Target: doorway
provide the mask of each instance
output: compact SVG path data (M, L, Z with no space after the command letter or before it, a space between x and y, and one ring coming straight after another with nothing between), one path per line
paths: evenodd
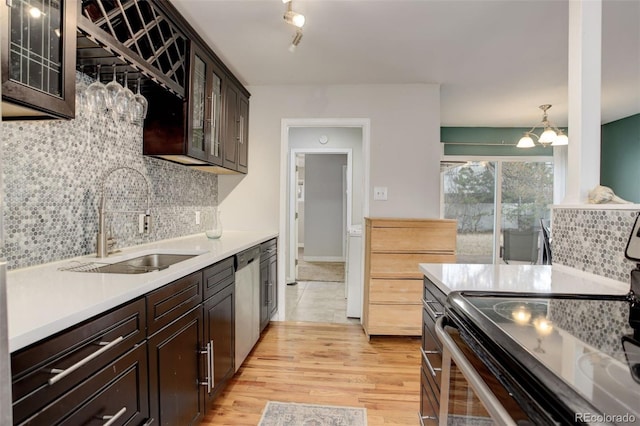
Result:
M288 293L294 297L284 298L284 320L324 322L360 322L359 318L348 319L346 313L346 270L342 265L341 282L336 283L328 271L329 277L313 276L313 270L300 274L299 265L318 266L348 263L347 248L347 231L354 226L362 226L368 202L364 197L368 171L368 120L283 120L283 152L285 148L287 162L286 187L287 209L285 242L286 284L281 294ZM295 307L301 303L299 311L310 313L307 319L295 315ZM331 197L324 191L328 185L333 188ZM336 310L333 301L342 304L341 308ZM313 208L314 196L320 208ZM312 286L319 290L312 292Z

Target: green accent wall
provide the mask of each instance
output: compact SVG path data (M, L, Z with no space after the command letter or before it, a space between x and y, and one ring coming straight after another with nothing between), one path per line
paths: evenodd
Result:
M601 185L610 187L620 198L640 204L640 114L636 114L601 126L601 164L600 177Z
M441 142L445 144L444 151L444 155L487 156L553 156L553 151L551 147L544 147L537 145L533 148L524 149L515 147L515 146L524 133L530 130L530 128L507 128L485 127L441 127Z

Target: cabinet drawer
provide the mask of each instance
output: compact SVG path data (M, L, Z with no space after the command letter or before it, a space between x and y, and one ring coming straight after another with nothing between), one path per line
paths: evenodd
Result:
M450 223L439 222L431 224L425 224L420 227L382 227L384 228L373 227L371 231L371 247L372 251L415 252L447 252L454 253L456 249L456 229L455 220Z
M368 325L367 333L370 335L399 335L420 336L421 332L421 306L412 304L370 304L369 308Z
M199 304L203 301L202 288L202 272L200 271L173 282L164 286L159 289L147 294L146 298L147 302L147 335L150 336L155 333Z
M430 280L425 277L423 280L423 297L425 301L431 300L432 301L437 301L442 308L446 303L447 295L443 292L434 284Z
M439 398L436 398L431 387L428 377L428 372L423 363L421 371L421 387L420 410L420 416L422 424L427 425L438 425L439 407Z
M406 253L371 253L370 258L370 276L377 278L409 278L422 279L423 275L418 266L421 263L455 263L455 255L451 254Z
M229 285L234 283L235 278L234 263L234 258L230 256L230 258L223 260L204 270L203 274L204 294L204 299L207 299Z
M48 426L53 424L70 426L96 424L104 424L107 420L102 416L118 416L113 425L142 424L149 416L149 410L147 386L147 357L146 344L142 344L97 372L87 377L84 381L49 405L28 420L28 425L39 425Z
M422 370L429 382L430 387L437 401L440 399L440 391L442 371L442 355L436 351L427 351L421 350L422 360Z
M435 322L427 312L423 308L423 319L422 342L422 348L426 351L437 351L442 352L442 345L440 341L435 337Z
M419 304L421 300L422 281L418 280L410 280L412 279L400 280L371 279L369 283L369 299L370 303L390 303L413 304Z
M14 422L18 423L24 421L26 417L37 411L92 374L97 370L145 339L146 316L144 299L139 299L124 306L102 315L98 318L87 321L69 330L13 354L11 358L13 376L12 387ZM62 374L52 374L53 369L67 371Z
M261 253L261 259L264 260L265 256L269 256L276 255L277 253L277 238L276 240L275 238L263 243L260 245Z

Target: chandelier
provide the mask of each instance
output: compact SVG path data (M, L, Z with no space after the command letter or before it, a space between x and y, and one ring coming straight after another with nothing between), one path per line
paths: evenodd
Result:
M282 0L286 5L287 3L287 8L284 14L283 18L285 22L297 28L289 48L289 52L294 52L296 48L300 42L302 38L302 28L305 23L305 15L293 11L292 0Z
M555 146L568 145L568 137L559 129L548 120L547 110L553 106L549 104L545 104L538 107L543 111L543 117L541 123L535 126L523 135L515 147L522 148L530 148L536 146L532 137L537 139L538 143L545 147L550 145ZM539 136L533 131L542 124L542 132Z

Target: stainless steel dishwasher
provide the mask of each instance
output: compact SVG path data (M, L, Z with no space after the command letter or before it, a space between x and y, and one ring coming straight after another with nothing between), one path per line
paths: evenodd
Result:
M235 257L235 369L237 371L259 338L260 332L260 267L260 247L258 246L238 253Z

